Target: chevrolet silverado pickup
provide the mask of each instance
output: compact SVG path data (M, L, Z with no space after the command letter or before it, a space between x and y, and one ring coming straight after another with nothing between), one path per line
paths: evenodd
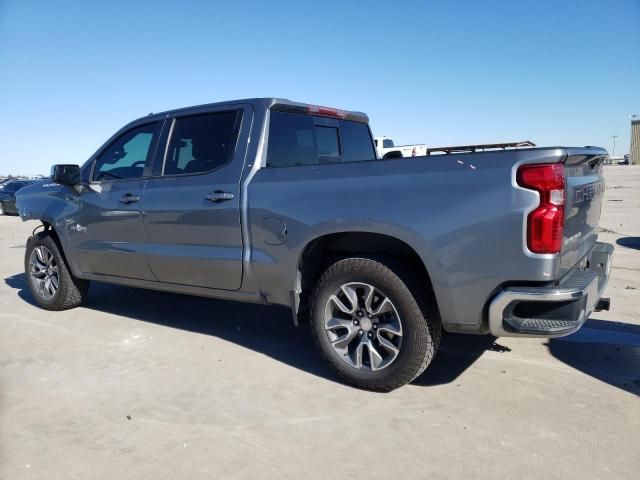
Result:
M603 189L602 165L608 155L603 149L558 147L443 155L387 160L377 158L366 114L269 98L217 103L147 115L123 127L82 165L53 165L51 180L21 189L16 200L22 220L40 220L43 228L27 240L25 269L31 293L40 307L56 311L82 305L91 281L290 307L295 324L308 320L321 354L345 381L362 388L386 392L410 382L426 369L436 354L442 331L473 334L550 337L566 335L579 330L592 311L608 308L609 301L601 296L608 278L612 246L596 241Z

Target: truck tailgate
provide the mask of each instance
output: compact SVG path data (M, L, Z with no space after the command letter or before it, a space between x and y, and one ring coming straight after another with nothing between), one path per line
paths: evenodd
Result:
M598 228L605 186L604 183L602 166L607 155L605 150L597 148L590 148L576 149L568 148L565 163L566 192L565 207L565 218L560 268L560 274L563 275L587 254L597 241Z

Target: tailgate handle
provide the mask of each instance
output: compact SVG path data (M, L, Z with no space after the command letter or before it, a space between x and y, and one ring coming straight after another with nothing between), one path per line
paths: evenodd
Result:
M224 192L220 190L217 190L213 192L206 195L206 199L215 203L219 203L221 202L230 200L234 198L234 194L229 192Z

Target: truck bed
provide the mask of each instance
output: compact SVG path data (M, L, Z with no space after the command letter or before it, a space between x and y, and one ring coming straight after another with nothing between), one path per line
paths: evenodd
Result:
M571 149L552 147L519 150L460 154L313 166L287 169L260 169L251 181L248 194L254 245L262 245L253 255L259 258L273 258L273 264L287 263L291 253L264 245L258 236L264 217L287 218L287 232L296 250L303 250L306 240L324 232L347 230L377 232L397 237L414 247L430 273L445 327L457 331L483 331L483 310L487 301L500 285L511 282L547 283L559 279L595 242L599 202L590 202L580 206L569 203L566 234L572 238L560 256L529 254L523 240L527 215L538 203L538 193L517 186L515 176L518 165L525 163L551 163L570 160L569 195L579 186L593 183L598 177L597 173L587 175L587 170L606 153L600 149ZM289 269L272 268L270 262L254 266L259 282L291 282ZM321 208L311 199L321 200ZM273 298L278 303L289 299ZM588 220L582 227L579 219Z

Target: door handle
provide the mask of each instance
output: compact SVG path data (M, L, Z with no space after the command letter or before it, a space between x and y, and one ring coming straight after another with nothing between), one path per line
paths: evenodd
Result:
M220 190L217 190L213 192L208 194L207 194L205 198L210 201L217 203L230 200L234 198L234 194L229 192L224 192Z
M137 195L130 194L126 194L121 197L120 197L119 201L124 204L128 204L138 202L141 198Z

